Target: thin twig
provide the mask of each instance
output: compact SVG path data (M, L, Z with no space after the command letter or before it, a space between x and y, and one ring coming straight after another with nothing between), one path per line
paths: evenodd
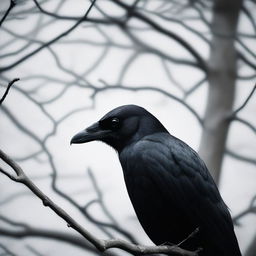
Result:
M255 84L252 90L242 105L238 108L232 113L232 117L233 117L245 107L254 93L256 89L256 84Z
M189 105L182 99L160 88L152 86L133 86L115 85L111 85L101 79L99 79L99 83L100 82L105 86L96 88L94 88L94 92L91 95L92 100L96 95L98 93L107 90L118 90L137 91L151 91L160 93L174 100L182 105L190 111L194 116L202 127L204 127L203 119L200 116L196 111L196 110Z
M190 53L195 59L197 61L198 67L204 71L206 71L206 64L204 60L200 54L180 36L162 27L157 23L141 13L134 10L132 14L132 16L144 22L154 29L162 34L167 36L175 40L176 41ZM113 2L115 3L122 8L129 10L130 6L125 3L125 1L114 0Z
M90 202L89 201L90 205L88 203L86 206L87 209L91 204L98 202L100 206L102 209L104 213L111 221L111 222L108 226L110 227L121 234L129 240L129 242L136 244L138 243L134 236L130 233L121 227L120 226L113 216L109 211L106 206L103 199L103 194L98 185L97 181L90 168L88 168L88 174L90 178L94 189L97 195L97 200L94 200Z
M179 243L178 242L177 246L180 246L190 239L194 237L199 231L199 227L197 227L192 233L188 235L188 237L183 240Z
M51 228L52 229L41 228L29 226L27 228L23 228L18 225L12 228L8 228L4 227L3 228L1 224L0 229L0 237L9 237L18 239L25 238L40 238L59 241L69 245L71 245L84 250L88 252L98 253L98 250L86 241L85 240L82 236L77 235L63 231L58 231ZM109 256L116 256L113 252L109 252L104 254L104 255ZM24 222L23 225L27 225ZM10 219L9 222L11 221Z
M8 85L4 93L4 94L0 100L0 106L2 104L8 94L9 91L12 85L16 82L20 80L19 78L16 78L12 80Z
M94 189L97 195L97 203L98 201L100 205L106 216L117 226L119 226L117 222L108 210L104 202L103 198L103 194L99 187L98 183L93 173L89 167L87 171L88 172L88 176L89 176L92 183Z
M0 27L1 27L3 23L9 14L12 9L16 4L17 3L13 0L11 0L10 3L10 4L7 10L4 15L0 21Z
M234 151L227 149L226 148L225 152L227 155L231 157L240 161L241 161L255 165L256 165L256 159L254 158L249 157L241 155L238 153Z
M67 30L60 34L58 36L43 44L39 47L34 50L21 58L15 62L7 66L3 67L0 68L0 71L3 72L8 70L16 66L24 61L30 57L36 54L46 47L48 47L56 42L62 38L66 36L70 33L76 28L85 20L86 20L88 15L90 12L96 1L97 0L93 0L90 6L86 11L86 12L82 18L80 19L73 25Z
M233 118L233 121L235 121L239 122L244 125L248 128L253 132L256 134L256 127L254 125L247 121L243 119L236 116L236 117Z
M0 249L1 247L3 251L4 250L6 253L6 255L13 256L17 256L15 254L10 251L7 247L2 244L0 244Z
M26 248L35 255L38 256L42 256L45 255L41 253L33 247L29 245L26 245Z
M239 219L245 216L246 215L251 213L256 214L256 207L255 203L256 199L256 194L251 200L249 206L238 214L232 218L233 221L235 225L239 225Z

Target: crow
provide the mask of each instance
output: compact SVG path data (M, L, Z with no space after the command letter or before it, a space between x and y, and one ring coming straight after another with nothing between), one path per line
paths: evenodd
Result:
M134 105L124 105L114 109L102 117L99 121L77 134L71 139L71 143L83 143L91 141L102 141L114 148L118 153L128 193L139 221L150 239L157 245L166 244L178 244L183 248L189 250L203 249L200 255L207 256L241 256L241 254L235 234L231 217L228 209L220 195L218 189L205 164L194 150L181 140L171 135L158 119L142 107ZM199 233L194 232L199 229ZM196 234L190 236L193 232Z

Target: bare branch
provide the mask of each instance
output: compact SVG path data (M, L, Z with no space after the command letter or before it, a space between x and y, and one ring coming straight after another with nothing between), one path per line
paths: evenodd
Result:
M105 215L110 219L113 224L109 224L111 228L121 234L125 237L131 242L135 244L137 244L138 243L132 234L125 230L121 227L120 226L109 211L106 206L103 199L103 194L98 185L97 181L90 168L88 168L88 174L91 180L93 186L98 198L96 200L92 200L90 203L90 205L97 202L98 203L99 203ZM85 206L88 208L89 207L89 203Z
M236 38L236 40L241 46L241 48L242 46L244 50L254 58L256 58L256 54L243 42L240 38Z
M30 227L29 225L25 223L12 220L4 216L0 215L0 220L5 222L6 223L7 223L12 226L14 226L18 228L27 229L31 228Z
M29 245L26 246L28 250L32 252L34 255L39 256L43 256L45 255L41 253L33 247Z
M149 25L157 31L175 40L176 41L186 49L197 61L198 67L202 69L204 71L206 71L206 65L204 60L197 51L193 48L182 38L176 34L164 28L155 22L144 15L140 13L133 9L132 16L135 17ZM116 4L125 9L128 11L131 7L124 2L122 1L117 0L113 0Z
M242 10L247 17L251 24L253 28L254 32L256 32L256 23L254 18L252 14L246 7L244 4L242 7Z
M76 221L61 208L43 193L25 174L21 167L16 163L7 155L0 149L0 158L14 170L17 175L16 182L22 183L30 189L37 197L41 199L44 205L49 207L68 224L68 227L71 227L75 230L96 247L99 251L103 252L111 248L118 248L126 251L134 255L144 255L158 253L163 253L168 255L187 256L197 256L199 251L199 250L192 252L182 249L175 245L173 246L164 245L158 246L144 246L128 243L122 240L116 239L103 240L99 239L85 229ZM2 172L2 169L0 169L1 172L6 175L6 172Z
M256 165L256 159L244 156L239 154L235 152L230 150L226 150L225 153L229 156L235 159L245 162L255 165Z
M256 214L256 203L255 205L256 199L256 195L252 198L251 202L250 202L248 207L232 218L235 225L239 225L239 222L240 218L241 218L250 213Z
M39 4L37 0L33 0L35 4L40 11L42 13L50 16L55 18L59 20L72 20L76 21L82 19L85 21L81 15L80 17L74 16L69 16L59 15L55 12L50 12L46 10ZM111 21L102 19L95 18L91 18L87 17L86 20L87 21L95 23L100 23L106 25L113 25L113 23Z
M243 119L238 117L234 117L233 120L233 121L237 121L243 124L249 128L250 130L256 134L256 127L255 127L249 122Z
M93 173L89 167L87 171L90 178L93 186L98 198L97 197L97 202L100 202L101 207L105 214L114 224L118 226L118 224L117 222L108 210L104 202L103 198L103 194Z
M242 61L254 70L256 69L256 64L249 60L245 55L238 51L237 53L240 60Z
M85 250L97 253L98 251L83 238L80 236L75 235L64 232L52 230L37 228L30 227L26 229L20 230L7 229L7 228L0 227L0 237L2 236L16 238L22 238L37 237L47 239L52 239L58 241L67 243Z
M13 9L16 4L16 1L14 0L10 0L10 4L7 10L4 15L0 21L0 27L1 27L3 23L12 9Z
M157 87L149 86L134 86L114 85L108 85L104 80L100 79L99 81L103 83L106 86L102 87L95 87L94 90L93 94L90 96L93 98L95 97L97 93L102 91L109 90L118 90L137 91L149 91L158 92L180 103L181 104L191 112L197 120L202 127L204 125L202 119L196 111L189 105L181 99L174 95L168 92Z
M12 85L16 82L20 80L19 78L16 78L12 80L8 85L4 93L4 94L0 100L0 106L2 104L8 94L9 91Z
M205 43L210 44L209 38L208 40L203 34L192 27L188 25L184 22L183 21L182 19L172 18L174 17L168 17L152 11L146 11L150 13L151 13L164 20L169 21L175 23L177 23L195 35L196 35L205 42Z
M182 240L178 245L179 246L180 246L190 239L196 236L196 233L197 235L199 231L199 227L195 229L192 233L188 235L188 237Z
M3 169L0 167L0 172L1 172L11 179L11 180L16 181L16 177Z
M0 248L2 248L2 251L3 249L6 254L3 255L16 256L15 254L10 251L7 247L2 244L0 244Z
M252 90L242 105L233 112L232 116L238 115L236 114L241 111L246 105L254 93L256 89L256 84L255 84Z
M163 58L162 60L162 65L167 77L171 83L177 87L182 93L185 93L186 90L183 87L173 76L165 60Z
M204 77L196 83L189 89L184 93L184 99L185 99L193 93L202 85L208 80L206 79L208 78Z
M0 72L3 72L8 70L16 66L24 61L30 57L41 51L43 49L53 44L63 37L67 35L80 25L80 23L84 21L87 17L90 12L96 1L97 0L93 0L90 6L87 10L84 16L80 19L71 27L70 28L59 35L51 40L45 43L39 47L28 54L24 56L15 62L7 66L3 67L0 68Z

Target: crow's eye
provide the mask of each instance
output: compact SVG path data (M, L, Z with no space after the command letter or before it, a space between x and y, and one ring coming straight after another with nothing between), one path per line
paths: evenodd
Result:
M111 121L111 127L112 129L116 129L119 128L120 124L120 122L118 118L112 118Z
M107 118L99 121L99 127L100 125L101 129L107 130L111 129L109 130L116 130L120 128L121 124L120 120L118 118L114 117L115 118Z

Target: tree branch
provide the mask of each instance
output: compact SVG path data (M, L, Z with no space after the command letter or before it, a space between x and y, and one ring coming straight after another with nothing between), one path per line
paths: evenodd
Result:
M238 214L232 218L235 225L239 225L239 219L250 213L256 214L256 204L255 206L256 198L256 194L252 199L249 205L246 209L242 211Z
M246 106L250 99L253 95L256 89L256 84L255 84L252 90L242 105L238 108L232 113L232 117L234 117L239 112Z
M207 70L206 65L204 60L198 52L182 38L173 32L166 29L162 27L158 24L149 18L144 15L140 13L133 9L132 16L144 22L153 28L157 31L168 37L169 37L176 41L190 53L196 60L199 68L200 68L204 71L206 71ZM128 11L132 8L123 1L115 0L113 0L113 2L120 6Z
M104 87L100 87L94 88L94 92L92 93L91 98L93 98L95 97L97 93L107 90L118 90L137 91L149 91L161 93L161 94L166 96L176 101L182 105L190 111L202 127L204 126L203 120L202 119L195 109L193 108L184 101L178 97L160 88L151 86L133 86L115 85L111 85L107 84L104 80L100 79L99 81L104 84Z
M8 65L9 66L2 67L0 68L0 72L3 72L8 70L16 66L24 61L30 57L41 51L43 49L50 46L51 45L63 37L67 35L80 25L80 23L84 21L87 17L90 12L96 1L97 0L93 0L90 6L87 10L84 16L80 19L71 27L70 28L59 35L51 40L45 43L33 51L24 56L12 64Z
M200 249L192 252L182 249L175 245L173 246L166 245L156 246L144 246L128 243L122 240L116 239L111 239L107 240L99 239L85 229L76 221L69 215L60 207L49 198L28 178L20 166L15 162L6 154L0 149L0 157L5 163L11 167L16 174L16 177L12 175L13 180L17 182L21 183L28 187L37 197L41 199L44 205L49 207L60 217L67 222L68 226L73 228L75 230L96 247L99 251L103 252L111 248L118 248L126 251L134 255L143 255L159 253L163 253L168 255L187 256L197 256ZM1 172L9 177L6 172L0 166L0 172Z
M14 79L10 82L9 83L1 99L0 100L0 106L2 104L8 94L9 91L12 85L16 82L20 80L19 78L16 78Z
M38 251L33 247L29 245L27 245L26 248L35 255L38 256L45 256L43 254Z
M9 14L12 9L16 4L15 0L10 0L10 4L7 10L4 15L0 21L0 27L1 27L3 23Z
M2 248L2 251L3 249L6 254L6 255L13 256L17 256L15 254L10 251L7 247L2 244L0 244L0 248Z
M98 251L88 243L81 237L63 232L45 229L35 228L29 227L31 228L20 230L16 230L4 228L0 227L0 236L16 238L30 238L28 237L36 238L34 237L40 238L54 240L72 245L85 250L97 253Z
M233 151L226 149L225 153L229 156L233 158L241 161L246 162L250 164L256 165L256 159L245 156L239 154L234 151Z
M235 116L232 121L236 121L241 123L242 124L243 124L249 128L250 130L256 134L256 128L254 125L249 122L243 119L236 116Z

